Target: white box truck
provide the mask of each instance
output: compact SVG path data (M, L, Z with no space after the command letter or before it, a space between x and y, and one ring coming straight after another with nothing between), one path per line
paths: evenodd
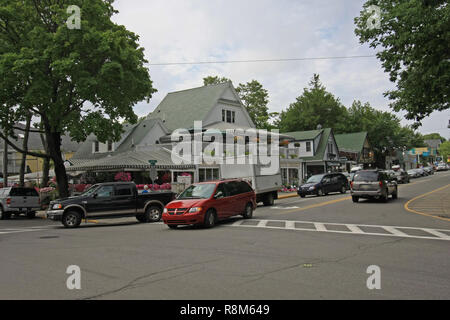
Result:
M271 175L265 175L261 174L262 168L260 165L243 164L222 164L220 167L222 179L242 179L250 182L256 193L256 202L263 202L265 206L271 206L274 204L274 200L278 199L278 192L282 185L282 181L281 174L279 173Z

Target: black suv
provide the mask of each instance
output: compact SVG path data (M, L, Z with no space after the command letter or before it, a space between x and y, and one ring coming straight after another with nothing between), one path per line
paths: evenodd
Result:
M384 201L382 202L387 202L389 195L392 195L393 200L398 198L398 186L396 180L393 176L386 172L377 170L364 170L362 171L358 171L354 176L351 185L351 193L353 202L357 203L360 198L372 199L380 199Z
M308 179L306 183L299 187L298 191L298 195L303 198L307 195L311 195L322 196L326 195L332 192L340 192L343 194L345 194L349 188L348 184L348 180L346 176L341 173L328 173L330 174L315 175Z

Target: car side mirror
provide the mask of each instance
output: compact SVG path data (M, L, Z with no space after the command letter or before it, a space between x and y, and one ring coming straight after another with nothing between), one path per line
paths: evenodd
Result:
M99 196L98 195L96 192L93 196L94 200L95 199Z
M224 192L220 191L213 197L216 199L224 198L223 197L223 193Z

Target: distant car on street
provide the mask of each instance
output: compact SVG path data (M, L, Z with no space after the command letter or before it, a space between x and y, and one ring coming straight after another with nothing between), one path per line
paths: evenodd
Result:
M5 220L10 218L12 214L18 215L25 214L29 219L33 219L36 215L36 211L39 211L41 207L40 204L40 197L38 192L33 188L8 187L0 189L0 219Z
M398 187L397 183L393 177L383 171L375 170L364 170L356 173L351 184L351 193L353 202L358 203L360 198L371 199L380 199L384 202L387 202L390 195L394 199L398 199Z
M448 169L448 165L444 163L440 163L439 165L438 163L437 170L438 171L447 171Z
M309 178L305 184L301 185L298 189L298 195L303 198L308 195L323 196L328 194L332 192L339 192L345 194L349 188L349 184L346 176L341 173L332 173L328 174L315 175Z
M395 176L397 180L398 183L410 183L410 178L408 174L408 173L403 170L399 170L395 172Z
M208 228L214 227L217 221L225 219L234 216L241 215L246 219L251 219L256 208L256 194L248 182L241 180L223 180L192 184L173 201L166 205L162 218L165 224L171 229L175 229L180 225L202 225Z

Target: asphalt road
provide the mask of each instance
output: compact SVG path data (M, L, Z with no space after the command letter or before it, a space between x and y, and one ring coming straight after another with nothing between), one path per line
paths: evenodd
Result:
M357 204L352 203L348 195L330 195L326 197L294 198L277 201L275 207L258 207L253 220L231 219L212 229L187 227L172 231L162 224L137 224L134 219L108 220L87 224L76 230L65 230L59 223L38 219L31 221L24 219L0 221L0 299L231 299L235 300L294 299L450 299L450 220L435 218L407 211L404 206L408 201L431 191L448 186L450 179L450 173L444 172L400 186L398 199L383 203L364 200ZM81 290L68 290L66 269L71 265L78 265L81 271ZM367 268L374 265L381 269L381 290L369 290L366 284L368 277Z

